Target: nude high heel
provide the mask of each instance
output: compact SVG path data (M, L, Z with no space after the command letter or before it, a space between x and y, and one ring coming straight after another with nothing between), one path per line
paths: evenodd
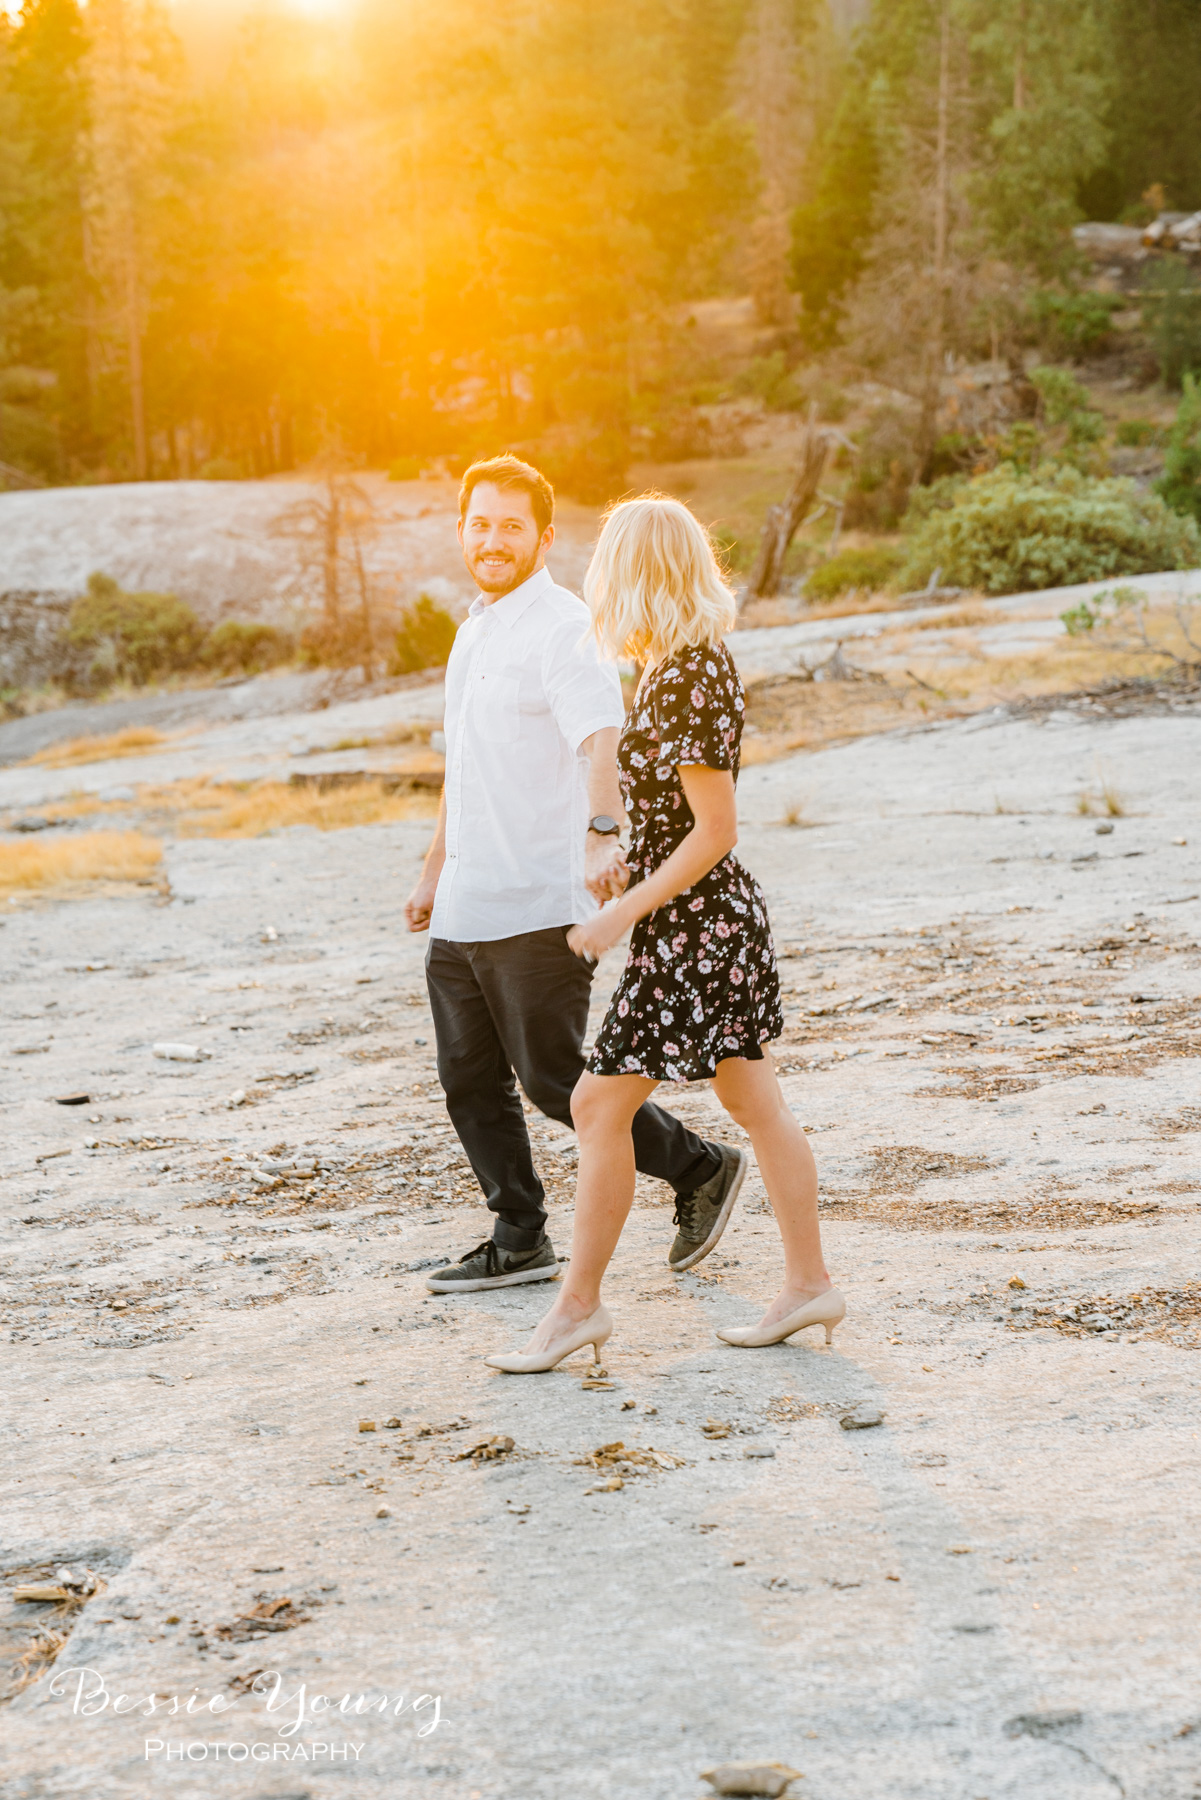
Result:
M834 1328L845 1318L846 1308L845 1299L838 1289L832 1288L803 1305L771 1327L720 1328L715 1335L735 1347L763 1347L781 1342L808 1326L816 1324L825 1326L826 1344L831 1344Z
M612 1333L613 1321L603 1303L572 1332L567 1341L552 1352L530 1354L515 1352L492 1355L485 1359L487 1365L509 1373L526 1373L545 1372L554 1368L563 1360L587 1344L592 1344L595 1361L599 1361L602 1347Z

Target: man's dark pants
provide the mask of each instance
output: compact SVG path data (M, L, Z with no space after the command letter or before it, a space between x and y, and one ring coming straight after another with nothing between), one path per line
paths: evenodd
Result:
M591 969L568 948L566 925L481 943L431 939L426 960L427 982L436 1033L439 1078L445 1091L447 1110L496 1222L493 1238L506 1250L532 1249L540 1240L546 1221L543 1186L535 1171L517 1081L533 1105L549 1117L571 1127L570 1096L585 1063L581 1048L587 1024ZM632 1130L637 1170L668 1182L679 1193L688 1193L711 1178L720 1166L720 1155L669 1113L647 1102L635 1115Z

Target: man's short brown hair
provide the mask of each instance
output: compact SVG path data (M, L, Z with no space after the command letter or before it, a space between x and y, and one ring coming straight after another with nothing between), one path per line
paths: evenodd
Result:
M554 494L551 485L539 471L512 454L505 454L473 463L464 473L459 493L459 516L461 521L466 517L474 488L481 483L490 483L504 490L518 490L527 494L540 536L552 522L554 511Z

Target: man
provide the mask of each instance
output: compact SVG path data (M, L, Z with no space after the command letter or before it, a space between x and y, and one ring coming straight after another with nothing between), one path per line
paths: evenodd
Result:
M410 931L431 930L426 971L447 1110L495 1219L492 1238L427 1278L434 1292L466 1292L554 1278L558 1269L515 1078L542 1113L571 1126L570 1095L583 1068L591 970L568 949L565 933L628 883L619 830L624 816L615 755L624 710L617 670L598 659L585 603L555 584L544 562L554 538L552 489L541 473L511 455L474 464L462 478L458 535L466 564L480 591L455 639L446 677L446 774L437 830L405 912ZM743 1152L701 1140L670 1114L648 1102L634 1119L636 1167L669 1182L677 1196L671 1267L684 1270L709 1253L724 1229L746 1170Z

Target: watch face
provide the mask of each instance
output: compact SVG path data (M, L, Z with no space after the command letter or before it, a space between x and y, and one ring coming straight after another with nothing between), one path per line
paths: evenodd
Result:
M589 829L600 835L619 835L620 828L614 819L606 815L598 815L589 821Z

